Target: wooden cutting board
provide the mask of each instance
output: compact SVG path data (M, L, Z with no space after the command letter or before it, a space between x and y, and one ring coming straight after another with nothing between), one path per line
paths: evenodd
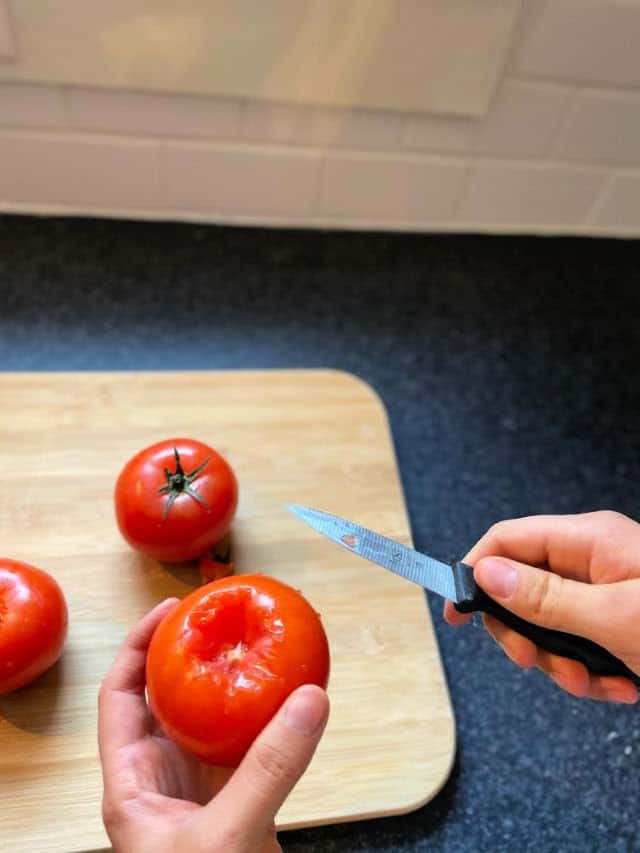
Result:
M101 777L96 744L96 695L100 683L128 629L159 600L171 595L183 596L199 583L195 571L168 569L131 551L120 537L113 517L112 490L121 466L138 449L164 437L191 436L215 446L232 464L240 482L240 503L232 534L237 570L267 572L299 588L322 614L332 653L330 724L312 765L278 816L281 829L408 812L429 800L445 782L453 761L455 737L454 721L435 637L422 590L330 543L290 515L284 505L293 501L338 513L410 545L409 525L387 419L381 402L368 386L349 374L333 371L291 371L152 373L0 374L0 441L3 481L0 503L1 553L44 567L62 583L70 609L70 630L62 662L32 685L0 699L0 849L17 853L93 850L109 847L100 817Z

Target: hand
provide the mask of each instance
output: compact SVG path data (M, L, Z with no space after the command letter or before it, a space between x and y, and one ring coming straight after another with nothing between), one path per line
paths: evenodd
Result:
M465 561L474 567L474 579L483 590L507 609L537 625L583 636L606 648L640 676L640 524L618 513L602 511L569 516L536 516L500 522L492 527L467 555ZM574 696L628 703L637 702L639 692L633 682L626 678L592 675L581 663L546 652L486 613L482 618L488 631L509 657L521 667L538 666L562 688ZM451 602L445 602L444 618L452 625L464 625L472 616L458 613Z
M271 853L282 850L276 839L274 820L276 813L309 764L326 724L329 710L328 697L320 687L305 685L294 692L252 745L239 767L233 772L207 766L183 752L157 729L145 701L145 663L147 650L155 628L178 601L170 598L148 613L131 632L101 686L99 698L99 743L104 782L103 815L105 826L116 853L176 853L183 850L195 853Z

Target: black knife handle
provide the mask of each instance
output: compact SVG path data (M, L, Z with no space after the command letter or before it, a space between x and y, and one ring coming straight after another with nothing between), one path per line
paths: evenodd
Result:
M519 617L503 607L487 595L474 581L473 568L459 561L452 566L458 600L454 607L462 613L483 612L490 614L521 635L529 639L546 651L581 662L594 674L610 676L622 676L632 679L636 684L640 683L640 678L621 661L603 647L585 638L572 634L537 626Z

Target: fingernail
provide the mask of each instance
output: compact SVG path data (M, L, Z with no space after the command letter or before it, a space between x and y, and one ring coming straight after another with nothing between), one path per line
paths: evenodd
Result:
M303 687L297 690L288 701L285 711L285 721L288 727L301 734L308 736L313 735L324 721L326 710L326 703L319 698L318 689L311 687L307 688Z
M517 570L512 564L496 558L487 558L480 561L478 565L478 578L479 584L486 593L492 596L502 598L507 598L511 596L515 590L517 579Z
M559 687L567 692L570 692L570 683L568 678L563 675L559 674L551 673L551 677L558 687Z
M637 696L633 697L626 691L609 690L606 695L606 699L609 701L622 704L635 704L637 701Z

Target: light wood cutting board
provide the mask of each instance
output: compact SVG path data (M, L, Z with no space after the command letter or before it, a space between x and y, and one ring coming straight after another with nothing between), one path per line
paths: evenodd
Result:
M183 596L199 583L195 571L168 569L131 551L120 537L113 517L112 490L121 466L137 450L161 438L188 436L210 443L230 461L240 482L240 503L232 534L237 570L270 573L300 589L322 615L332 651L330 724L312 765L278 816L281 829L407 812L425 803L440 789L450 772L455 747L455 726L435 637L422 590L326 541L285 511L287 502L303 503L345 516L411 545L408 520L386 415L379 399L366 384L345 372L291 371L152 373L0 374L0 451L3 479L0 503L1 554L36 564L54 574L64 589L70 609L70 631L64 656L57 666L30 687L0 698L0 850L17 852L97 850L109 846L100 817L101 779L96 743L96 694L101 681L128 629L158 601L170 595Z

